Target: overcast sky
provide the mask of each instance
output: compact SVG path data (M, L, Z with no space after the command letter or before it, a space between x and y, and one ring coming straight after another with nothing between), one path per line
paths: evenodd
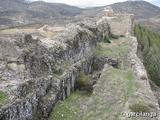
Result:
M98 6L102 6L118 2L122 2L127 0L44 0L42 1L50 2L59 3L63 3L75 6L82 7L89 7ZM144 0L154 4L158 6L160 6L160 0ZM37 0L30 0L33 1L39 1Z

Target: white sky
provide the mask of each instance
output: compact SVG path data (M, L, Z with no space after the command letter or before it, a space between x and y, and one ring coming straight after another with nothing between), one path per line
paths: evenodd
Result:
M125 0L44 0L42 1L50 2L59 3L63 3L75 6L82 7L88 7L99 6L103 6L108 5L113 3L127 1ZM144 0L155 4L158 6L159 6L159 0ZM39 1L37 0L30 0L33 1Z

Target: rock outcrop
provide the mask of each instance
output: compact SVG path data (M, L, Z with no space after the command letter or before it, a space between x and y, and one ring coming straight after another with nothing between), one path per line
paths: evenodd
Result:
M0 112L0 119L5 120L30 120L34 118L34 117L38 118L40 116L45 119L47 118L52 108L58 101L66 98L75 88L75 83L79 76L80 72L84 72L86 74L92 73L94 70L93 66L95 59L92 55L92 50L95 48L96 44L102 40L104 35L108 36L109 30L108 24L103 24L104 21L99 21L98 23L94 23L91 25L81 23L73 25L69 25L63 33L59 34L53 38L49 38L44 40L35 39L30 35L21 35L17 37L12 38L8 37L9 38L3 37L1 43L1 50L0 54L1 58L1 79L3 79L0 89L1 90L8 93L10 97L7 104L1 107Z

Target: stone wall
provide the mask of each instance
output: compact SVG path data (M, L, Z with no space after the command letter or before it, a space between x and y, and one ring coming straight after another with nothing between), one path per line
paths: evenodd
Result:
M131 33L132 33L133 21L134 21L133 16L134 15L130 15L126 14L128 15L116 15L112 17L106 17L107 20L109 25L110 25L110 30L112 34L119 35L125 35Z
M136 83L139 87L140 88L136 90L136 94L135 95L143 100L145 100L145 103L148 104L152 105L153 111L151 112L155 112L157 115L156 120L159 120L160 118L160 111L158 103L158 101L154 95L153 91L152 90L150 85L150 81L149 79L145 68L139 57L137 56L138 44L137 39L135 37L131 36L128 37L129 41L129 51L127 59L128 59L128 62L130 66L133 70L135 74L136 78Z

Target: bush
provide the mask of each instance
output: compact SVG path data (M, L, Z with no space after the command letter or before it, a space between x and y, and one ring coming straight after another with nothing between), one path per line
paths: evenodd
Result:
M110 39L107 37L104 38L104 43L111 43Z
M93 82L91 77L87 75L83 74L85 73L80 73L79 79L76 84L76 88L80 90L85 90L89 92L92 92L93 88Z

